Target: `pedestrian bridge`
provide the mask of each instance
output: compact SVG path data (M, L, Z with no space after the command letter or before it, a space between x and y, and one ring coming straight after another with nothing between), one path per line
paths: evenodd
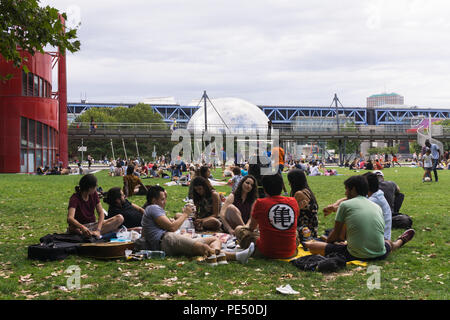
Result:
M400 125L358 125L354 124L337 127L323 127L303 125L283 124L277 124L272 127L277 130L280 141L326 141L339 139L367 141L368 140L417 140L417 129L410 126ZM181 129L186 129L186 124L179 124L175 129L164 123L96 123L96 129L92 128L89 123L73 122L68 126L68 136L72 139L141 139L145 138L149 139L170 140L174 132ZM213 125L211 124L207 126L209 134L233 135L237 138L247 139L256 136L248 132L248 128L242 125L238 126L229 126L225 129L223 125ZM450 141L450 128L436 125L432 127L432 134L433 138L443 141ZM261 127L251 127L254 133L258 132L258 139L267 139L267 126ZM193 139L195 133L201 136L204 131L204 127L201 127L187 130ZM272 136L276 137L276 132L272 130ZM182 132L178 131L177 137Z

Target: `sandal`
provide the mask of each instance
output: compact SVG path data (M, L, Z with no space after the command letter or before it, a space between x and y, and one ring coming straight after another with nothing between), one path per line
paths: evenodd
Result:
M402 246L408 242L413 238L415 234L415 230L413 229L408 229L401 235L396 239L398 240L402 240L403 243L400 245Z

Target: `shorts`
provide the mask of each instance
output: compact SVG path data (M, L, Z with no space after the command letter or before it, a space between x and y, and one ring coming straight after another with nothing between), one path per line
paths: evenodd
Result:
M84 224L82 225L88 229L88 230L92 232L97 231L98 227L98 222L92 222L90 223ZM77 229L69 226L66 231L68 233L77 233L80 231L75 231L79 229Z
M346 261L358 260L367 261L383 260L388 256L391 251L391 247L387 241L385 241L384 244L386 249L386 253L383 255L378 257L372 258L360 258L352 256L348 251L347 246L347 245L332 244L332 243L327 244L325 248L325 256L326 256L332 253L338 253L343 255L346 259Z
M166 232L162 237L160 246L163 251L169 256L196 256L194 247L196 242L204 240L206 238L200 238L193 239L189 237L171 232Z
M82 225L89 229L89 231L96 231L98 227L98 222L91 222L93 223L89 223Z

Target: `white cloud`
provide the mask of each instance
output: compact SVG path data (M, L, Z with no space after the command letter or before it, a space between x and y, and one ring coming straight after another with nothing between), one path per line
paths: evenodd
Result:
M205 89L211 97L239 97L256 104L302 105L329 105L336 92L342 103L349 106L365 106L367 96L384 91L397 92L405 97L405 102L413 105L448 108L450 104L448 90L450 66L447 62L450 51L450 1L403 0L289 1L285 0L247 1L202 1L198 0L186 1L77 1L60 0L40 2L74 13L73 23L79 15L81 22L79 37L82 44L81 51L67 57L69 100L78 100L81 92L86 92L89 100L140 99L147 97L172 96L184 104L201 96Z

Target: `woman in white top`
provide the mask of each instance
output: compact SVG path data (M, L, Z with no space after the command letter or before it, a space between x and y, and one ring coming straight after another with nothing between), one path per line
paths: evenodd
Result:
M311 171L310 176L316 176L321 175L320 170L319 172L319 168L316 161L315 163L314 161L312 168L311 166Z

